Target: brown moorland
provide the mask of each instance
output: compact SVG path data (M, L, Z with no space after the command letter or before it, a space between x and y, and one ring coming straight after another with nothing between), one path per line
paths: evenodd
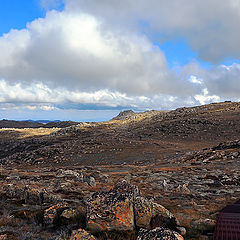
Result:
M201 234L211 239L217 214L226 205L239 199L240 195L239 187L240 183L240 102L224 102L188 108L182 108L171 111L149 111L142 113L135 113L131 111L124 112L110 121L98 123L81 123L62 128L36 129L27 128L19 129L13 128L0 130L0 160L1 166L0 177L1 185L0 238L13 239L57 239L70 239L71 233L81 227L88 230L87 225L87 204L92 195L99 191L109 192L119 179L124 179L133 185L138 187L144 197L149 204L159 204L167 208L178 220L178 226L184 226L187 230L186 239L199 239ZM52 226L45 225L43 215L46 209L60 203L65 207L64 211L70 207L79 214L74 215L74 220L66 214L54 222ZM90 233L100 239L126 239L137 239L137 233L111 232L100 235L90 229ZM165 219L160 221L163 226L171 224ZM177 231L183 234L183 230L173 229ZM136 201L126 195L132 202ZM134 229L138 232L137 225Z

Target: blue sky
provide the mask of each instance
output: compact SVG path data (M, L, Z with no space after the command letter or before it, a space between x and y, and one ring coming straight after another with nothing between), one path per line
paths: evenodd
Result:
M166 58L170 68L178 67L178 66L182 67L187 64L193 61L198 61L200 65L204 68L209 68L211 67L211 63L200 60L197 52L193 51L189 46L185 40L181 39L177 39L173 41L167 41L160 45L157 41L156 43L166 55Z
M53 121L56 120L60 120L65 121L72 120L80 122L82 121L86 122L105 121L106 121L118 115L119 111L120 110L82 110L68 109L66 110L60 109L53 111L49 111L47 112L43 110L34 111L27 109L10 109L6 112L5 110L0 110L0 118L3 119L13 119L18 121L25 120L49 120Z
M170 2L151 0L147 3L141 0L135 6L131 0L116 1L50 0L2 0L0 8L0 118L23 119L52 119L94 121L105 120L113 116L118 112L125 109L134 109L138 111L152 109L173 109L177 107L197 105L226 100L239 101L240 83L240 49L238 41L240 34L238 25L240 6L240 2L232 0L219 4L218 0L206 1L174 0Z
M32 21L36 19L37 18L46 16L45 15L46 11L42 6L39 0L1 0L0 15L0 34L8 33L11 29L20 29L18 30L25 28L27 23Z

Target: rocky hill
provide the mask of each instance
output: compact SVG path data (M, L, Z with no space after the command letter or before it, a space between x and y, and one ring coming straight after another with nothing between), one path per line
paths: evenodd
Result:
M23 121L18 121L10 120L2 119L4 120L0 120L0 128L38 128L42 126L44 125L42 124L37 122Z
M0 138L1 162L13 162L22 163L27 162L33 164L37 162L42 163L52 164L56 161L65 164L74 163L92 165L125 162L146 161L152 161L155 159L159 159L165 154L169 155L192 150L199 150L205 147L210 147L223 141L239 139L240 127L239 123L240 117L240 103L229 103L229 102L196 107L176 109L177 110L167 112L151 111L143 113L133 114L130 118L125 116L123 120L112 120L108 122L98 123L83 123L62 129L52 134L36 138L14 138L9 140L5 135L4 132L0 132Z
M136 113L134 111L130 110L126 110L121 112L117 115L117 116L112 119L113 120L124 120L132 117L136 115Z

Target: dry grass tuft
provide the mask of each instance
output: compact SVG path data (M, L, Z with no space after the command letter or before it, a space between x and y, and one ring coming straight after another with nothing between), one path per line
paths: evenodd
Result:
M14 131L20 134L20 138L25 138L29 137L38 136L48 135L61 129L59 128L26 128L22 129L14 128L2 128L1 130L0 128L0 132L5 131Z

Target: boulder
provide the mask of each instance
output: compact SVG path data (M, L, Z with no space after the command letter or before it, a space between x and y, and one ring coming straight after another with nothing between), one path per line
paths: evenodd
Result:
M69 209L65 209L61 214L60 217L62 217L66 219L70 219L68 220L75 218L77 218L75 217L79 214L77 210L76 209L68 208Z
M183 227L177 227L178 232L183 236L187 235L186 234L186 229Z
M129 184L125 179L116 183L114 187L109 191L102 191L94 193L88 201L88 208L87 215L88 227L94 231L101 231L105 230L109 231L113 230L124 231L134 230L135 227L138 227L148 229L152 229L156 227L163 227L168 228L173 230L177 230L180 224L173 214L160 204L155 203L140 195L140 191L136 186Z
M43 220L44 224L47 225L53 226L73 224L78 224L78 226L80 226L84 228L86 225L86 208L85 206L81 206L75 207L71 204L72 205L62 204L58 204L49 208L44 211Z
M152 210L152 206L151 202L147 199L141 196L137 196L139 197L136 197L134 206L135 212L134 210L135 216L135 222L136 226L143 228L150 228L150 225L153 214Z
M88 201L88 212L87 217L88 221L88 225L90 228L94 228L98 230L105 230L112 231L110 230L126 231L130 231L134 229L134 215L133 204L134 200L139 193L139 189L135 186L130 185L126 180L124 180L117 183L114 188L109 191L105 192L102 191L94 193Z
M56 177L61 178L73 178L79 181L80 182L85 182L90 186L96 186L96 182L94 177L90 176L88 176L79 171L67 170L59 169L56 174Z
M176 217L168 210L163 206L157 203L152 202L152 211L153 217L158 216L162 216L166 219L168 219L174 221L175 221L176 226L177 225L181 225L180 224Z
M70 240L96 240L96 238L94 236L82 229L78 229L78 230L73 232L70 238Z
M178 233L165 228L161 228L159 227L152 230L140 229L139 233L138 234L137 240L172 240L184 240L184 238L179 234Z
M83 181L87 183L88 185L93 187L96 186L96 181L94 177L90 176L84 176Z
M53 194L49 192L48 192L44 189L27 187L23 185L13 183L15 184L8 184L3 187L4 192L7 197L12 199L14 198L20 200L18 201L23 201L27 204L35 205L36 204L42 205L44 203L56 203L60 201L61 201L61 197L57 194Z
M166 227L171 229L176 230L179 223L175 216L164 207L161 205L153 202L141 196L137 196L134 202L135 223L137 227L139 227L149 229L157 227Z
M63 211L67 209L68 207L66 205L60 204L56 204L58 205L55 205L49 208L44 211L44 222L46 225L50 225L56 223L59 219Z
M134 185L131 185L127 180L123 179L124 180L119 180L115 185L113 188L113 190L121 193L127 194L132 201L138 196L140 196L140 191L138 187Z
M78 171L69 170L59 169L56 174L56 177L62 178L67 177L72 177L78 179L81 183L83 180L83 178L84 176L82 172Z

